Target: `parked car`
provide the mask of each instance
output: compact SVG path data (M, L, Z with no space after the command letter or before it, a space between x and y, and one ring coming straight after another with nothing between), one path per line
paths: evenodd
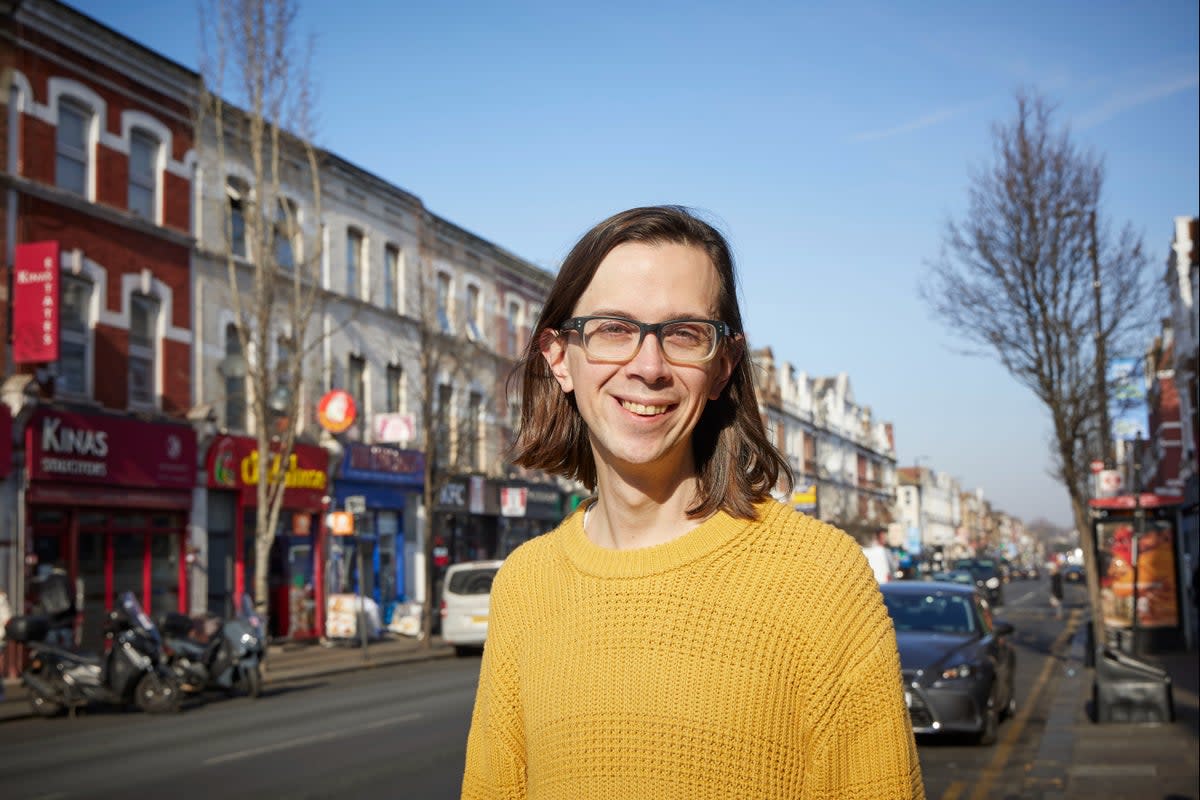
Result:
M1063 569L1063 578L1065 582L1072 583L1081 583L1085 581L1086 577L1084 569L1081 565L1075 564L1070 564Z
M967 570L974 576L976 585L985 596L990 604L996 606L1004 605L1003 587L1004 583L1002 575L994 561L983 559L960 559L954 563L954 568L958 570Z
M441 634L444 641L454 646L457 655L462 656L482 651L486 639L491 587L496 573L503 562L496 560L468 562L451 565L445 574L440 608Z
M972 586L933 582L901 582L881 585L884 601L895 627L906 700L915 734L967 733L973 735L980 744L989 745L995 743L1001 719L1015 713L1015 651L1010 641L1013 625L993 618L984 594Z
M956 569L940 572L936 572L931 575L931 580L937 582L947 582L971 586L975 586L975 579L973 575L970 571L963 569Z

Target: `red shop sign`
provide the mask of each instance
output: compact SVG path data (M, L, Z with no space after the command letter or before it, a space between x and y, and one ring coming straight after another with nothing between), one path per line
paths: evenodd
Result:
M59 359L59 243L54 241L16 244L13 277L13 360L17 363L50 363Z
M257 486L265 468L269 475L284 469L285 491L284 506L293 509L308 509L319 510L327 493L327 452L320 447L299 443L293 445L292 452L286 464L281 464L277 454L265 466L259 456L256 440L248 437L232 436L220 436L215 439L210 447L206 461L207 484L210 488L240 490L243 504L252 505L257 502Z
M50 409L38 409L33 414L25 433L27 467L31 480L87 483L158 488L190 488L195 485L196 441L194 430L186 425L147 422L115 416L86 414Z

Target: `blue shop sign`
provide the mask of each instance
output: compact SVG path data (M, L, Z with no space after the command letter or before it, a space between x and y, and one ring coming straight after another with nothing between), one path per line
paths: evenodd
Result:
M339 477L348 480L414 487L422 487L424 479L425 457L422 451L408 450L386 445L369 445L349 442L346 446Z

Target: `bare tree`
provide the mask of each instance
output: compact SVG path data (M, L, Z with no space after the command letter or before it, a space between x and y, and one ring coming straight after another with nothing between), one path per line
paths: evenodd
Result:
M436 575L433 550L434 546L435 507L442 490L454 475L478 471L483 440L480 415L482 410L465 401L460 390L474 379L488 378L489 353L481 338L469 335L467 325L454 325L455 310L448 283L436 271L433 257L436 247L431 229L438 223L427 216L423 220L415 290L418 311L415 321L419 355L419 437L425 447L425 464L423 496L426 526L423 548L425 590L422 603L421 646L428 648L431 643ZM460 311L458 322L465 322Z
M1088 462L1108 452L1105 353L1131 352L1147 321L1146 257L1140 238L1127 226L1114 238L1100 222L1104 170L1101 158L1077 150L1068 131L1053 125L1053 106L1041 96L1017 93L1015 118L993 127L994 163L970 176L969 207L963 220L947 222L941 257L932 264L921 285L921 294L939 320L972 345L968 352L991 356L1045 405L1053 426L1054 475L1068 492L1086 561L1089 598L1098 641L1105 641L1097 570L1088 507Z
M248 425L256 434L259 459L255 529L254 599L260 612L266 612L269 554L281 513L293 447L302 424L302 389L311 377L306 366L323 338L317 322L321 291L321 189L319 153L312 143L312 100L307 68L309 49L300 50L295 41L296 3L292 0L201 0L201 30L209 32L202 44L202 72L205 84L196 112L197 146L208 149L223 189L226 175L238 175L236 186L221 205L224 243L201 242L224 262L228 277L229 301L235 316L248 393Z

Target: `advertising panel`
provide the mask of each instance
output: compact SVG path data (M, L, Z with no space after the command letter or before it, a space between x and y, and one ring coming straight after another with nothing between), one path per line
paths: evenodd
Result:
M59 243L54 241L19 244L15 247L13 278L13 361L17 363L47 363L59 360Z
M35 481L59 481L147 487L190 489L195 481L196 447L195 433L190 426L165 423L154 423L114 416L86 414L43 408L35 411L26 430L26 459L30 478Z
M1106 624L1116 627L1132 627L1134 608L1134 560L1136 555L1138 627L1142 628L1173 627L1179 624L1179 612L1177 600L1175 545L1173 524L1164 520L1149 520L1145 522L1145 531L1135 537L1135 524L1127 520L1100 523L1097 528L1101 558L1101 598Z
M1141 359L1133 358L1118 358L1109 360L1108 379L1110 390L1109 413L1111 421L1113 438L1117 440L1131 440L1147 437L1148 419L1148 409L1146 399L1146 390Z

